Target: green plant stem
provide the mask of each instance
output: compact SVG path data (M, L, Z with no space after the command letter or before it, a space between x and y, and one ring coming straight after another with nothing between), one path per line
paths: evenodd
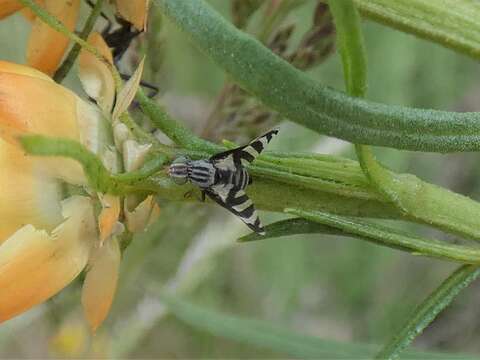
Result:
M374 116L366 119L380 126L392 126L395 130L402 130L402 125L397 121L407 124L416 139L416 147L427 139L433 140L435 146L442 146L455 138L455 147L465 145L463 134L459 139L456 134L446 142L440 128L457 130L463 127L462 121L469 117L472 125L478 123L479 114L464 114L428 111L404 108L398 113L399 108L363 102L359 99L347 96L319 85L274 55L257 41L233 27L201 0L185 0L180 2L169 0L155 0L163 12L191 37L195 43L249 90L267 103L272 102L278 106L287 108L293 116L308 116L312 107L321 107L335 129L352 125L355 129L354 134L369 137L367 129L359 129L355 123L364 110ZM361 159L368 178L386 197L381 206L396 207L395 216L430 225L458 235L479 240L480 230L478 223L479 204L465 197L424 182L412 175L396 174L381 168L365 150ZM279 196L279 192L262 186L269 183L290 185L298 181L305 181L300 191L315 188L324 192L327 188L326 183L314 182L315 175L303 179L305 168L293 172L290 165L275 168L251 166L252 173L266 179L251 189L262 189L269 199L263 199L261 191L255 191L265 209L280 211L297 201L289 197ZM167 135L188 149L204 149L208 152L216 149L182 129L151 100L144 99L149 108L146 112ZM329 195L315 200L330 204L322 208L305 199L306 208L344 214L346 202L342 201L340 207L331 206L331 199ZM349 67L357 80L356 91L363 91L365 74L355 69L364 67L355 65L359 60L351 56L353 66ZM372 210L358 211L356 201L351 211L365 214ZM409 135L397 133L400 142L409 139ZM316 126L323 126L321 118L312 119ZM362 51L362 41L356 36L357 47ZM357 198L353 191L341 195ZM480 137L472 143L480 147ZM477 136L473 130L469 136ZM424 123L426 114L430 119ZM341 190L333 185L334 191ZM299 198L306 198L297 192Z
M328 3L334 21L336 32L336 44L341 56L343 66L343 70L347 93L353 97L365 98L367 87L367 66L366 51L360 21L359 15L352 0L344 0L340 1L330 0Z
M352 0L335 1L330 0L329 5L333 18L336 30L336 42L341 56L345 81L345 86L348 94L354 97L365 97L367 86L367 64L366 53L359 15ZM381 166L375 163L371 149L365 145L356 144L355 147L357 157L364 173L368 180L379 189L383 188L371 171L370 166L380 170Z
M396 359L405 348L409 346L414 339L435 319L437 315L449 305L457 295L480 275L480 267L472 265L464 265L460 267L451 275L432 293L427 298L414 312L405 325L389 343L376 355L375 359Z
M480 59L480 25L478 21L480 14L480 4L475 0L445 0L441 1L423 0L354 0L362 15L370 19L402 31L410 33L467 55L475 59Z
M356 97L365 97L367 86L367 66L366 53L359 15L354 4L353 0L344 0L340 1L330 0L329 4L336 28L337 40L337 46L340 52L343 66L346 88L349 95ZM371 184L387 199L391 201L405 211L407 210L400 207L401 203L397 201L398 195L388 186L389 182L383 180L389 178L389 174L375 159L371 147L365 145L355 144L355 150L361 167L365 175Z
M136 98L145 114L149 117L153 124L178 145L186 149L211 152L213 151L220 152L223 148L215 144L209 142L198 137L192 132L180 123L171 118L163 107L156 101L146 96L143 90L139 89L137 93Z
M372 158L363 157L363 165L367 164L369 179L376 186L376 190L366 182L357 164L336 163L321 156L285 154L270 154L259 156L255 165L249 167L250 172L263 181L255 181L250 190L258 207L266 210L279 211L303 201L302 209L326 211L342 215L367 216L406 219L436 227L451 233L480 241L480 229L478 225L478 213L480 213L480 204L463 196L422 181L413 175L393 173L384 169ZM178 144L194 151L202 151L204 157L224 149L200 139L184 127L169 117L160 106L140 92L137 96L146 113L160 129ZM164 186L169 184L168 180L157 178L159 186L157 191L168 198L175 197L179 199L185 191L179 190L175 195L175 187L167 187L170 193L166 193ZM189 155L187 151L178 150L181 154ZM378 179L382 180L380 184L374 183Z
M480 149L480 113L460 113L419 109L397 106L389 106L351 97L321 85L311 79L306 75L275 55L255 39L237 29L224 19L202 0L155 0L154 3L158 5L166 16L190 37L196 46L209 56L246 90L257 97L267 105L289 119L320 133L341 138L359 144L387 146L402 149L437 152L474 151Z
M141 169L132 172L112 175L105 167L99 158L93 153L87 149L78 142L68 139L47 137L40 135L25 135L20 138L20 142L27 153L39 156L59 156L74 159L80 163L89 182L90 187L96 191L116 195L125 195L130 193L143 192L151 192L151 187L148 178L162 169L167 158L164 156L158 156L145 164Z
M317 211L349 216L410 220L439 228L464 237L480 240L480 230L478 226L478 213L480 213L480 204L460 195L422 181L411 175L400 175L389 172L393 183L388 185L395 190L404 205L409 209L408 213L400 212L398 207L386 200L366 181L358 164L350 160L333 157L308 155L303 158L298 154L288 158L283 154L270 153L265 157L257 159L258 164L249 168L254 176L254 182L248 189L248 193L259 209L281 212L286 208L294 208L306 211ZM205 152L173 148L160 144L154 144L148 158L158 162L154 171L134 172L133 184L128 178L132 173L113 176L107 172L98 158L78 143L73 140L49 138L42 136L23 136L22 143L29 154L45 156L64 156L79 161L83 167L93 189L97 191L118 194L139 191L154 193L166 199L185 201L185 193L194 189L191 185L179 186L173 183L165 171L160 171L164 163L178 155L187 155L193 158L204 158L217 151Z
M437 211L430 211L427 203L422 203L422 197L419 189L414 184L420 184L420 180L410 175L398 175L383 168L375 159L370 147L362 145L356 145L356 152L363 171L370 183L390 202L409 218L419 222L434 224L438 227L448 231L453 230L450 225L445 226L444 219L452 216L447 214L439 215ZM337 29L339 47L342 57L348 93L357 96L363 96L366 88L366 61L359 17L351 0L331 1L331 9ZM478 234L478 226L471 222L472 230ZM407 181L408 177L413 181ZM425 190L422 185L420 189Z
M56 82L61 83L67 75L75 62L80 52L81 48L80 43L75 43L60 67L55 73L53 78ZM92 31L96 21L101 13L102 7L104 0L97 0L89 16L86 21L82 30L79 36L79 39L86 40Z
M136 139L144 143L151 144L155 144L159 145L160 143L158 139L147 131L143 130L131 116L128 111L119 116L119 121L123 123L129 129Z
M435 318L455 297L459 292L478 276L480 272L477 267L470 265L464 265L451 276L416 310L400 333L378 353L376 359L393 359L399 356L400 352L410 344ZM426 241L417 237L407 237L390 229L349 219L332 216L325 214L309 214L295 210L289 212L311 220L334 226L354 234L365 237L370 240L378 241L407 250L418 252L419 254L459 260L468 258L468 262L472 262L471 253L472 249L443 244L439 242ZM336 1L329 1L336 26L339 46L343 61L348 93L353 96L364 96L366 63L363 59L365 54L359 19L353 1L349 0ZM355 145L356 150L362 169L367 177L376 188L405 213L415 215L416 204L410 201L406 207L403 198L409 195L403 192L398 192L390 173L377 162L370 147L361 145Z

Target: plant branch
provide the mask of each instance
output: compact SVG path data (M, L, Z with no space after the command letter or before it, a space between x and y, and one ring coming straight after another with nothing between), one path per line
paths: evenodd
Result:
M136 171L114 175L109 172L98 157L78 142L68 139L47 137L40 135L26 135L19 138L23 147L28 154L39 156L57 156L69 158L78 161L81 165L92 189L98 192L116 195L124 195L129 193L142 192L151 192L150 186L148 186L148 178L162 169L166 160L166 156L157 156L153 159L145 164L142 168Z
M145 114L149 117L153 124L178 145L186 149L211 152L214 151L222 151L221 147L215 144L209 142L198 137L185 126L171 118L163 107L157 102L146 96L143 90L139 89L136 98Z
M336 28L337 40L337 46L340 52L344 71L344 75L347 92L350 95L356 97L364 97L366 93L367 83L367 66L366 53L360 21L360 17L357 11L353 0L344 0L342 1L330 1L329 4ZM355 144L355 150L361 167L366 177L369 181L386 199L391 201L403 211L407 212L398 199L398 195L389 185L389 176L388 171L381 166L376 160L370 146L365 145Z
M61 83L67 75L75 62L81 50L81 46L79 43L75 43L60 67L55 73L53 78L56 82ZM89 16L86 21L82 30L79 36L79 39L86 40L92 31L96 21L100 15L102 7L104 0L97 0Z

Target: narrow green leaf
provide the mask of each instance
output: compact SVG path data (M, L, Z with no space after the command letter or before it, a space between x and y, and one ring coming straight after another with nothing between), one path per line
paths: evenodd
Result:
M478 20L480 16L480 3L474 0L354 0L362 14L368 18L386 25L415 35L467 55L476 59L480 59L480 24Z
M265 226L266 235L260 235L253 232L238 239L239 242L249 242L269 239L288 236L304 234L320 234L337 235L352 236L343 231L333 227L315 222L310 221L302 218L294 218L276 222Z
M409 346L412 341L435 319L437 315L449 305L457 295L480 275L480 267L471 265L463 265L453 273L415 310L405 325L392 340L389 344L388 344L376 355L376 359L396 359L405 348Z
M330 359L364 359L371 358L377 347L369 345L338 342L295 333L287 329L276 327L266 322L256 320L246 319L224 314L195 305L173 296L162 293L161 297L163 301L177 318L189 325L200 330L209 332L213 335L275 351L281 354L286 354L290 356L301 358ZM419 352L408 352L404 358L409 359L468 359L468 356Z
M322 212L308 212L295 209L286 209L285 212L292 215L301 216L301 219L289 219L274 223L265 227L266 232L265 236L250 234L238 240L242 242L255 241L299 234L324 234L351 237L411 253L417 255L432 257L450 261L471 264L480 264L480 248L476 247L451 244L436 240L424 238L382 225L352 217L339 216Z
M365 97L367 86L367 69L366 50L360 24L360 18L358 13L352 0L344 0L340 1L330 0L328 3L333 17L336 30L336 43L341 55L347 92L350 95L354 97Z
M321 85L311 79L306 75L275 55L255 39L237 29L218 14L203 0L155 0L154 3L158 5L166 16L189 36L194 43L230 75L232 79L271 108L281 113L287 118L320 133L341 138L354 143L385 146L411 150L438 152L473 151L480 149L480 113L460 113L418 109L396 106L389 106L351 97Z

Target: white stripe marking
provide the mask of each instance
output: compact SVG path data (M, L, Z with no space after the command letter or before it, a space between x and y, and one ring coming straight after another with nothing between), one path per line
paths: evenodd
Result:
M256 211L255 210L249 218L243 218L243 221L248 224L254 225L258 216Z
M243 150L253 156L255 159L259 154L256 150L256 149L249 145L250 146L248 146Z
M247 200L241 204L239 204L231 207L236 211L239 212L241 212L246 209L253 204L251 200L249 199Z

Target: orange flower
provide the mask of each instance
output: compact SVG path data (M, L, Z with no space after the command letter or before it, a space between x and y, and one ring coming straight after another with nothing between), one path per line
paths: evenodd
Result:
M76 140L99 156L111 171L116 171L117 154L112 141L112 125L108 120L109 114L85 102L71 91L56 83L43 73L29 67L0 61L0 174L0 322L11 318L48 299L67 285L83 270L87 271L82 291L82 302L87 320L94 331L99 326L108 314L116 289L121 256L116 234L123 227L118 222L121 206L121 198L108 194L63 197L62 182L87 186L82 168L71 159L32 157L26 155L16 139L23 134L39 134ZM150 196L135 211L125 213L129 229L142 230L159 210ZM125 112L132 91L122 91L123 95L119 94L117 103L123 104L118 112ZM135 151L129 150L127 157L132 158L134 154L144 155L142 146L134 147ZM106 86L105 78L90 76L90 81L99 82L101 89ZM109 97L116 94L107 91L97 93L104 95L106 103L114 103ZM100 204L103 208L98 219L95 215L96 204ZM94 62L89 64L92 73L99 73ZM125 85L125 89L135 88L136 80ZM130 162L139 166L139 160ZM129 149L121 144L120 149ZM98 46L106 46L103 41Z
M115 0L116 5L119 15L129 22L135 26L137 30L142 31L146 29L147 16L150 0Z
M61 180L76 184L85 184L84 174L79 164L67 159L54 159L32 158L25 155L16 140L19 134L32 133L63 137L78 140L97 154L101 154L102 144L101 128L102 118L101 113L65 88L53 82L41 72L27 67L0 61L0 162L2 169L0 180L1 223L0 228L0 321L6 320L49 298L71 282L88 264L90 270L87 274L83 294L84 298L97 298L95 315L89 317L92 328L96 328L104 319L112 301L116 284L120 255L117 239L111 237L100 247L98 226L94 214L94 200L85 196L75 196L61 201ZM97 274L96 279L92 281L90 274ZM102 276L98 277L98 268L102 269Z
M26 18L32 22L32 30L29 39L27 49L27 64L49 75L53 75L60 64L69 44L69 39L64 35L56 31L37 17L16 0L0 0L0 20L22 9ZM77 23L80 7L80 0L36 0L37 3L42 6L51 14L64 24L69 30L73 32ZM116 0L118 14L134 25L138 30L143 31L146 26L146 20L148 12L149 0Z

